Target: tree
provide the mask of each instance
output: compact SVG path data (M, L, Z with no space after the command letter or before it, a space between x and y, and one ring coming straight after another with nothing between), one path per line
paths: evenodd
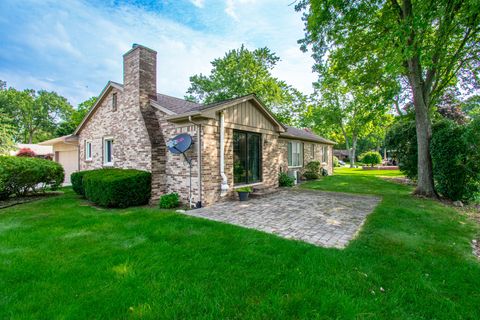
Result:
M6 154L13 149L15 144L14 137L14 128L12 124L12 120L0 109L0 155L5 154Z
M61 122L58 126L56 130L56 136L63 136L72 134L79 125L84 118L96 102L98 97L91 97L78 105L76 109L72 113L70 117L65 121Z
M52 137L58 124L59 123L70 116L73 110L72 106L68 103L67 99L54 92L48 92L44 90L36 91L30 89L19 91L13 88L9 88L0 91L0 109L8 115L12 120L12 124L15 128L15 140L21 142L28 143L32 143Z
M368 165L369 164L370 164L372 168L374 165L381 164L382 162L382 157L379 152L373 151L368 151L370 152L366 152L360 155L360 158L362 162Z
M340 1L303 0L296 5L296 10L305 12L306 36L300 42L302 50L312 47L316 70L321 70L328 64L354 65L359 59L371 56L385 64L385 74L392 76L406 78L412 93L415 112L418 152L418 186L414 193L436 198L433 180L432 162L429 147L431 136L431 111L446 89L461 81L460 75L474 65L478 65L480 55L479 36L480 3L476 0L455 1L445 0L430 1L402 0Z
M240 49L229 50L222 58L217 58L211 62L213 68L208 76L201 74L190 77L190 86L187 91L186 99L197 102L207 104L221 101L253 93L272 111L276 114L279 120L287 124L294 124L298 122L306 107L306 97L299 91L273 76L271 72L280 58L266 47L250 51L242 45Z
M382 131L378 129L386 119L386 114L398 88L395 82L385 80L380 83L372 82L368 79L363 78L364 69L370 67L370 62L365 61L354 68L347 70L334 65L322 70L322 81L316 84L318 105L310 107L304 122L310 120L310 125L316 131L331 137L326 131L335 132L341 136L347 150L349 150L350 166L353 167L355 162L357 145L358 140Z

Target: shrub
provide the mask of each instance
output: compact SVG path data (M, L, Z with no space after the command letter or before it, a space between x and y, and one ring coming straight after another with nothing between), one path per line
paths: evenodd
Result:
M176 193L171 193L160 196L159 207L163 209L168 209L177 208L179 205L179 195Z
M374 165L381 164L382 162L382 157L379 152L373 151L368 151L370 152L366 152L360 155L360 161L368 165L370 165L373 167Z
M416 132L415 121L399 121L391 127L386 136L386 145L390 150L394 150L393 156L397 159L401 171L409 178L413 180L417 180L417 166L418 162L417 155L417 149Z
M303 174L303 177L308 180L314 180L320 178L321 171L320 173L321 163L318 161L311 161L305 166L305 170Z
M31 192L44 191L48 186L53 190L58 188L62 183L64 179L64 172L63 168L60 164L47 160L35 158L23 157L0 156L0 198L5 199L12 195L21 196Z
M480 143L476 139L480 138L480 134L475 127L479 125L473 122L468 126L459 125L454 122L449 120L445 120L435 125L430 147L433 165L434 178L436 190L443 196L455 201L458 200L468 201L474 198L480 187L480 166L478 163L480 152L478 148Z
M340 165L338 157L334 156L333 157L333 166L336 167L340 167Z
M93 170L87 170L85 171L81 171L72 173L71 176L71 182L73 190L78 194L82 196L85 196L85 193L83 183L83 178L85 174L92 171Z
M251 187L243 187L235 189L236 192L246 192L250 193L253 192L253 188Z
M279 175L279 186L284 187L292 187L294 184L295 179L294 178L289 176L287 173L283 172L282 171Z
M147 204L151 194L151 175L149 172L130 169L125 169L109 168L89 171L83 175L82 181L85 197L89 200L100 206L107 207L118 207L122 208L131 206Z
M21 157L35 157L36 155L34 151L29 148L21 148L16 154L16 156Z

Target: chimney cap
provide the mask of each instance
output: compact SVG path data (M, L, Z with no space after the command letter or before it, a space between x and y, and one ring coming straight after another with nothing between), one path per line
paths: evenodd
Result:
M131 49L123 55L125 56L129 54L137 49L141 48L156 54L157 52L154 50L140 44L134 43L132 45L132 49Z

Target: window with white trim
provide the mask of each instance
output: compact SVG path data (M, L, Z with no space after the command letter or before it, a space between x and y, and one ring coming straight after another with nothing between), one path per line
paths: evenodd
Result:
M113 138L105 138L104 140L103 155L104 161L104 165L113 165Z
M288 166L291 167L299 167L303 166L303 143L299 142L291 141L293 142L288 142Z
M322 149L322 162L324 162L328 164L328 146L323 146Z
M90 161L88 160L92 160L92 146L91 142L87 141L85 143L85 160Z

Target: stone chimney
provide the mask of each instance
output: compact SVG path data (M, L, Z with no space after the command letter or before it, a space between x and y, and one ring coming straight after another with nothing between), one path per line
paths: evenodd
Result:
M141 45L134 44L131 50L124 54L123 58L124 66L124 77L123 81L124 85L124 91L126 94L126 105L138 105L142 108L148 107L150 99L156 99L156 58L157 52Z
M149 157L151 162L152 184L152 196L150 200L152 204L156 204L161 194L165 193L166 189L165 181L166 159L166 143L155 110L150 104L151 99L156 100L156 58L157 52L144 46L134 44L131 50L124 54L124 98L125 104L129 107L138 107L140 111L150 142L151 151Z

